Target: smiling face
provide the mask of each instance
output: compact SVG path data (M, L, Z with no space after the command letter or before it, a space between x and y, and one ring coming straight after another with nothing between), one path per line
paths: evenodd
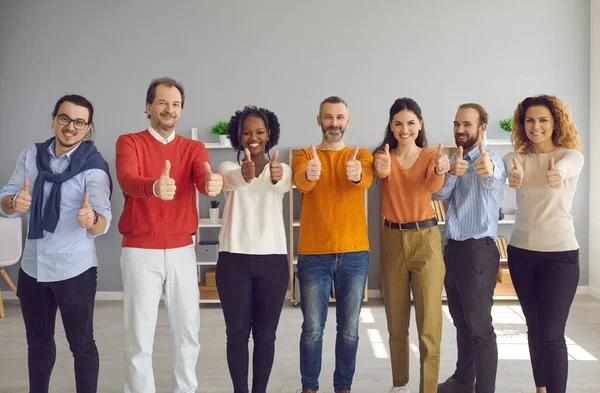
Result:
M85 107L76 105L71 102L65 101L60 106L56 115L52 119L53 132L56 137L56 147L57 153L61 154L70 150L83 140L88 132L90 131L91 125L89 122L89 110Z
M524 121L524 126L525 132L529 140L534 144L545 144L552 143L552 135L554 128L554 119L549 109L544 106L531 106L526 111Z
M480 116L477 110L470 108L462 108L457 111L454 122L454 132L455 142L457 146L462 146L465 152L470 150L482 141L482 137L485 130L485 124L479 124L479 120Z
M323 134L325 140L331 143L338 142L342 140L350 121L350 116L348 115L348 111L344 103L334 103L326 102L321 106L320 113L317 117L317 124L321 127Z
M422 122L412 110L405 109L395 114L390 122L390 128L399 145L405 145L415 144L415 140L416 140L422 127Z
M263 119L252 115L249 115L244 121L244 122L241 134L241 142L242 148L248 148L252 156L264 155L269 137L267 128Z
M177 88L173 86L169 86L162 84L156 87L155 97L152 103L146 103L146 112L150 117L152 128L159 132L164 131L171 132L180 118L182 106L182 99L181 94Z

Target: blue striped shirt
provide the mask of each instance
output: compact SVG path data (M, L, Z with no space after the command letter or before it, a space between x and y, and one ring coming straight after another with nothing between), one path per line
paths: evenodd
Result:
M493 151L487 150L494 165L493 175L487 178L478 176L475 171L473 162L482 155L479 149L476 145L473 149L463 155L463 159L467 161L469 165L467 172L462 176L457 176L447 173L442 189L433 194L432 198L448 203L446 214L446 235L451 239L458 241L469 239L477 239L487 237L496 238L499 216L502 199L502 190L507 178L504 162ZM456 153L450 160L452 164L456 158Z
M98 265L94 241L95 236L77 224L77 216L85 192L89 192L89 203L95 211L106 218L107 224L104 233L108 231L111 219L109 176L101 169L91 169L77 175L62 184L61 195L60 218L54 233L44 231L44 237L40 239L27 239L23 253L21 267L25 273L41 282L61 281L77 276L90 268ZM35 144L30 144L19 156L15 170L8 183L0 191L0 200L7 195L15 195L23 186L25 177L33 185L38 174L36 160L37 152ZM69 164L71 156L78 146L58 158L54 154L54 141L47 150L50 157L50 167L53 173L62 173ZM44 207L51 188L52 183L46 182L44 188ZM18 213L10 216L18 218ZM26 217L29 219L29 210ZM0 207L0 213L4 213Z

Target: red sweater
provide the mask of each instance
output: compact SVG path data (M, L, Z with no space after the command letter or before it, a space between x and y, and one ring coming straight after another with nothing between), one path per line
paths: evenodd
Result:
M195 186L201 193L206 194L204 162L209 160L208 154L203 144L178 135L169 143L165 145L153 137L147 129L138 133L121 135L116 142L116 167L117 179L125 198L124 209L119 221L118 228L123 237L122 247L157 249L168 249L186 246L193 243L192 236L196 233L198 226ZM176 190L174 200L164 201L154 195L152 187L161 174L166 160L171 162L170 177L175 180Z

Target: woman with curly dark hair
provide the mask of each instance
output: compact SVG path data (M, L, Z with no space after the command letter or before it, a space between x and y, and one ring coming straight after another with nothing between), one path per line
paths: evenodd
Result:
M247 393L249 357L248 344L250 332L252 331L254 343L252 393L265 393L273 363L276 332L287 289L289 273L285 230L282 211L282 201L284 194L290 190L292 173L289 166L277 161L278 151L271 155L270 150L279 142L280 126L276 115L267 109L249 106L231 116L228 128L228 136L237 152L238 162L223 162L217 170L223 177L223 188L226 198L222 225L219 237L219 256L217 264L216 281L226 324L227 346L227 359L235 393ZM240 154L244 157L240 163Z
M517 190L517 207L516 220L508 248L508 263L512 280L526 319L530 354L537 393L566 393L568 366L568 359L564 333L569 311L579 282L579 247L575 234L571 209L579 175L585 159L579 150L581 146L576 127L569 110L561 100L554 96L543 95L527 98L518 105L513 118L512 141L516 152L505 155L504 160L507 170L512 169L509 175L509 185Z

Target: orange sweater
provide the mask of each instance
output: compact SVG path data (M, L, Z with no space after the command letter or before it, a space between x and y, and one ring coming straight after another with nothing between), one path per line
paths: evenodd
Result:
M299 150L293 155L292 165L295 183L302 195L302 207L298 248L298 254L326 254L365 251L369 250L366 215L363 198L365 190L372 184L373 176L373 157L369 151L361 147L357 156L362 165L362 179L358 184L347 179L346 172L346 164L353 154L354 147L346 147L340 151L322 150L317 150L317 154L321 163L321 171L320 178L313 182L308 181L305 174L307 162L311 159L310 149Z
M434 163L435 151L424 149L410 169L403 169L396 158L394 152L391 152L391 174L382 181L382 214L389 222L400 223L414 222L436 217L435 210L431 207L432 194L443 187L445 176L439 176L434 173L435 161Z
M120 135L116 143L116 168L117 178L125 198L124 209L119 222L119 231L123 236L122 247L154 249L168 249L182 247L193 243L192 238L198 227L195 186L200 192L205 194L205 179L204 162L208 160L208 153L202 143L176 135L173 141L165 145L155 138L146 130L133 134ZM166 159L171 162L170 177L175 180L176 190L174 200L164 201L153 195L153 184L160 177Z

